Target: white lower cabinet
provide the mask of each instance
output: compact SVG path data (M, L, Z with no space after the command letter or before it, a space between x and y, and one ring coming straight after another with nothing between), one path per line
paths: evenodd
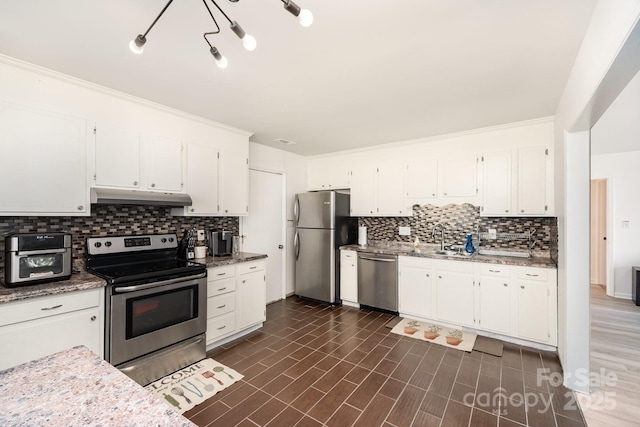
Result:
M431 260L427 258L410 257L398 256L399 274L399 311L404 314L408 314L426 318L434 318L434 313L435 287L433 284L434 274Z
M358 303L357 272L357 252L350 250L341 250L340 269L340 299L344 302L356 304Z
M454 325L470 327L480 330L529 341L557 346L557 270L550 268L514 266L463 261L435 260L424 258L399 256L399 311L403 316L437 320Z
M100 288L10 302L0 304L0 370L79 345L83 345L99 355L103 356L104 316L104 289Z
M217 267L208 268L207 299L207 322L206 343L209 345L229 336L266 321L266 287L265 260L258 260Z
M437 260L435 262L437 305L436 313L437 319L450 323L463 326L473 327L475 322L474 313L474 284L473 265L469 263L450 261L443 261Z

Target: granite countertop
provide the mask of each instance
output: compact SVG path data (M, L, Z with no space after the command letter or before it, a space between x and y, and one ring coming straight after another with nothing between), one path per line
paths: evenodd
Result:
M2 406L0 413L0 425L7 426L128 426L178 426L191 427L195 425L170 407L84 346L78 346L0 372L0 399Z
M230 265L238 263L252 261L267 258L267 254L259 254L253 253L241 252L236 255L232 256L217 257L209 256L205 258L197 258L193 260L195 262L205 264L208 268L213 267L217 267L226 265Z
M455 255L449 256L432 254L435 248L431 246L421 245L418 253L414 250L413 246L407 245L397 245L392 244L383 246L373 245L362 246L358 245L351 245L341 246L340 249L346 249L361 252L405 256L422 257L436 259L452 260L464 262L472 262L498 264L533 267L552 268L557 268L556 264L550 257L540 256L534 256L527 258L512 256L499 256L475 254L470 256L460 255Z
M58 294L82 290L98 288L106 286L106 281L85 271L79 271L73 273L70 279L50 282L46 283L13 287L6 287L2 281L0 281L0 303L26 299L28 298ZM4 277L4 273L0 270L0 274Z

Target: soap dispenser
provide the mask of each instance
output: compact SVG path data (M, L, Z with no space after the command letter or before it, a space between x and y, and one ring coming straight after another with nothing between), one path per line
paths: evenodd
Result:
M413 244L414 248L414 251L419 251L420 246L420 242L418 237L416 235L416 237Z
M473 234L469 233L467 235L467 240L465 248L465 251L470 254L472 254L475 252L475 248L473 245L472 239L472 235Z

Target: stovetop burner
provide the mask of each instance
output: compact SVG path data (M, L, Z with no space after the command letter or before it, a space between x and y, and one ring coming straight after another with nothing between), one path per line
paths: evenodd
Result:
M87 270L107 280L109 284L116 284L146 281L154 281L206 272L206 265L176 258L177 248L177 238L175 234L156 235L120 236L87 239Z

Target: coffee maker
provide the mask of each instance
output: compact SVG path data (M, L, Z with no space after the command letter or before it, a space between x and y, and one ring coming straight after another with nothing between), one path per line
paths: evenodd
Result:
M209 250L212 256L217 257L224 256L228 256L232 255L232 236L230 231L210 231L209 240Z

